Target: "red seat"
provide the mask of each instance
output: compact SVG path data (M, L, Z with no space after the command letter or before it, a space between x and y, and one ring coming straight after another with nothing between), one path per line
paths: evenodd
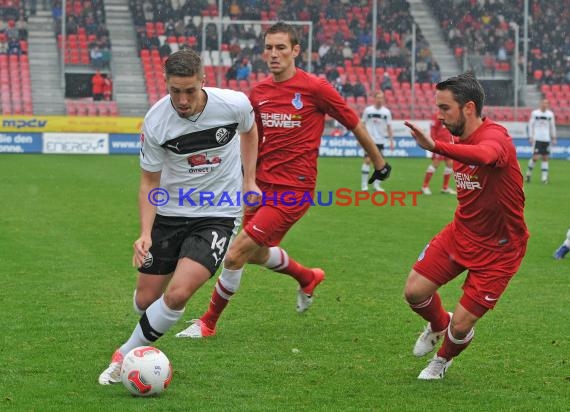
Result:
M109 115L112 116L118 116L119 114L118 106L117 106L116 102L109 102L108 107Z
M158 21L160 22L156 22L154 26L155 28L156 34L160 36L160 35L164 35L165 31L164 22Z

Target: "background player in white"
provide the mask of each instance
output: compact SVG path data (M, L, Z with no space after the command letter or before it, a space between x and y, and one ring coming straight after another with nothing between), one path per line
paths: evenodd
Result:
M172 53L165 62L165 76L169 94L157 102L145 116L141 136L142 146L140 155L141 177L139 195L141 234L134 244L133 264L140 268L134 299L134 308L142 315L131 335L114 353L110 365L100 374L99 383L105 385L120 381L120 370L124 355L137 346L152 344L179 320L189 299L216 271L223 259L232 236L237 231L242 215L241 202L237 202L238 191L259 193L255 178L258 138L253 109L247 96L241 92L204 87L204 73L200 56L189 48ZM200 195L213 193L212 204L202 201ZM156 203L164 203L157 208Z
M555 117L553 112L549 108L549 100L543 99L540 104L540 108L532 111L530 118L528 127L529 131L529 141L533 149L533 154L528 163L528 167L526 173L526 182L530 183L533 169L537 160L541 155L541 182L545 184L548 183L548 177L549 167L548 163L550 151L550 145L556 145L556 136Z
M392 117L390 110L384 106L384 93L378 90L374 95L375 103L365 108L361 117L362 121L375 143L381 153L389 141L390 150L393 150L394 146L393 140ZM361 188L364 192L368 190L368 184L370 168L370 159L367 153L365 152L361 169ZM385 191L381 188L379 180L375 180L373 186L375 191Z
M566 238L561 245L555 252L553 257L557 260L563 259L570 250L570 228L567 232Z

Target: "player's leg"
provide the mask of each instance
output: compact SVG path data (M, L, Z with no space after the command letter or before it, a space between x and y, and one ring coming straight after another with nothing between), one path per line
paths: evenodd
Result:
M533 154L531 158L529 160L527 167L526 175L525 175L527 184L528 183L530 183L532 175L533 170L535 166L536 161L537 161L539 156L537 152L535 151L537 150L536 141L533 145Z
M405 298L412 310L424 319L428 321L428 323L414 345L413 352L414 356L423 356L432 351L441 338L450 321L451 315L444 308L439 294L437 291L440 286L412 269L408 277L405 288L404 293Z
M208 308L204 314L198 319L194 321L188 328L176 335L178 337L199 338L211 336L215 335L217 322L233 296L239 288L244 267L250 257L259 247L247 234L245 231L241 231L233 241L225 255L221 272L217 280L212 293Z
M549 183L549 150L547 144L544 150L545 152L546 153L542 154L541 165L541 181L544 185Z
M108 367L103 371L99 377L99 383L103 385L116 383L120 381L120 370L124 356L133 348L139 346L148 345L150 341L146 337L144 331L148 331L151 325L148 320L149 312L152 316L157 312L156 308L161 306L163 292L172 275L155 275L139 273L137 285L133 299L133 304L136 312L141 316L138 323L127 342L115 351ZM159 330L163 325L158 325ZM174 319L178 320L179 316Z
M424 180L422 186L422 193L425 195L431 195L432 193L429 187L430 182L441 161L436 154L432 154L432 162L428 166L425 173Z
M185 257L180 259L174 274L164 294L156 300L145 310L127 341L121 345L114 354L110 365L99 377L99 384L118 383L120 370L123 358L129 351L139 346L152 345L182 317L187 300L211 277L211 271L200 263L199 263Z
M450 179L453 173L453 160L451 159L445 158L445 168L443 174L443 180L442 193L447 194L455 195L456 194L455 190L449 188Z
M442 336L450 321L451 314L444 309L440 296L437 291L440 287L454 278L465 269L452 259L454 248L454 239L450 230L446 227L432 239L422 252L413 267L408 277L404 291L404 296L411 309L428 322L423 332L417 340L412 353L416 356L423 356L432 351Z
M264 266L273 271L291 276L298 282L296 310L300 313L305 311L312 305L314 290L326 278L323 270L319 268L309 268L296 261L285 250L279 246L282 240L295 223L300 220L310 207L309 203L301 201L306 197L307 193L294 191L282 191L278 193L288 193L291 205L278 204L274 207L267 206L260 208L251 221L244 226L244 230L254 242L264 246L257 250L251 256L248 262Z
M563 259L570 251L570 229L569 229L566 236L567 237L561 245L555 252L553 257L558 260Z
M373 185L374 191L378 192L382 192L386 191L381 187L381 181L379 180L375 180L373 183ZM376 144L377 148L383 156L384 144Z
M152 344L174 325L181 317L184 311L186 303L190 298L212 275L211 269L207 268L203 264L190 259L186 257L180 259L175 272L164 294L147 308L131 336L119 349L123 355L135 347Z
M133 296L133 307L135 311L139 316L143 314L146 309L163 294L172 276L173 275L151 275L139 272L137 283Z
M427 367L419 374L418 379L441 379L454 359L470 345L474 335L474 327L477 322L488 310L493 309L519 267L526 250L526 240L517 245L513 245L511 250L498 252L490 250L482 250L477 253L469 252L469 259L473 266L469 271L463 286L463 294L455 310L450 324L445 333L442 345Z
M368 189L368 183L370 168L370 159L367 154L365 154L363 160L363 162L361 168L361 190L363 191L367 191Z
M157 215L153 224L152 235L152 245L149 251L149 256L139 271L135 293L133 297L133 305L138 314L143 318L151 305L159 299L176 268L180 246L184 238L185 226L180 219L172 218L167 218ZM108 367L99 375L99 383L103 385L115 383L120 381L119 373L123 358L127 352L122 352L119 347L115 352Z
M275 272L289 275L299 282L296 310L300 313L305 312L313 303L314 290L325 278L325 272L319 268L307 268L289 256L287 252L279 246L273 246L269 248L262 248L250 259L250 263L259 264Z

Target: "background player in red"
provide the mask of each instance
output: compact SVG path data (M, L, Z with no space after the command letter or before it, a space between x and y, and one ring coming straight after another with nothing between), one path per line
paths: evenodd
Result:
M436 103L439 109L439 118L452 134L459 138L453 143L435 141L413 124L406 122L413 136L422 148L454 159L454 172L459 203L453 221L434 237L423 250L408 277L404 293L411 309L429 322L426 328L415 344L413 355L423 356L432 351L439 339L443 336L443 344L428 365L419 375L418 379L441 379L452 362L470 343L474 334L474 325L488 310L493 308L519 267L525 253L528 235L523 213L525 200L523 189L523 179L512 140L505 128L481 116L484 100L483 88L471 72L444 80L436 86ZM452 315L444 309L437 289L468 269L461 297Z
M272 76L256 85L251 92L250 99L255 111L260 140L256 176L257 183L267 200L254 210L246 210L243 228L231 245L225 257L223 269L214 288L208 311L198 320L176 336L196 338L214 335L216 323L232 295L237 291L245 264L252 263L264 266L274 271L291 276L298 282L297 311L304 312L312 304L315 287L326 277L322 269L305 267L288 256L287 252L278 246L287 232L306 212L311 204L300 202L307 193L314 194L317 176L317 161L326 113L353 132L360 144L369 155L375 167L375 172L371 175L370 182L388 178L391 168L385 161L358 116L328 82L295 67L295 58L300 54L300 46L296 31L291 25L280 22L269 28L264 37L265 48L264 56ZM287 203L281 201L283 193L287 193Z
M443 184L441 193L454 195L457 193L449 187L450 178L453 172L453 160L436 153L432 153L432 161L426 171L422 188L423 195L431 195L432 193L429 187L430 180L442 161L445 163L445 167L443 175ZM446 142L451 142L453 138L450 132L443 124L436 113L434 114L430 126L430 136L434 141L439 140Z

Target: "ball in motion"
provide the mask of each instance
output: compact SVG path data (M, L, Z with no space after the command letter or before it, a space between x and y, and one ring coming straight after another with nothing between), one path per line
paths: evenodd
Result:
M125 355L121 369L121 379L124 386L135 396L146 396L157 395L164 391L170 384L172 377L172 368L169 360L165 354L157 348L149 346L141 346L133 349L126 355Z

